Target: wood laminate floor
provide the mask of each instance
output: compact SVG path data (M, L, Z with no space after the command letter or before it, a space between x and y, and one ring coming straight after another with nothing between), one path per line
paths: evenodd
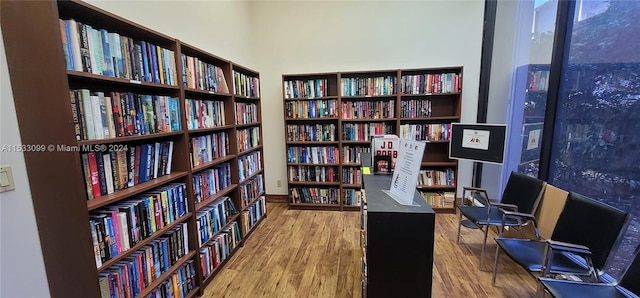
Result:
M288 210L286 204L268 203L268 216L249 238L245 244L206 288L203 297L209 298L228 297L361 297L360 280L359 231L359 212L313 211ZM482 231L463 228L460 245L455 242L456 238L458 217L452 214L437 214L433 277L433 297L461 298L488 297L535 297L535 279L507 258L501 258L497 287L492 287L491 282L495 242L489 244L485 264L486 272L478 269L480 252L483 235Z

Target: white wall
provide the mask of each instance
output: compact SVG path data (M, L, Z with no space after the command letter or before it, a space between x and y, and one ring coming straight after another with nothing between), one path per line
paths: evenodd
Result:
M462 122L475 122L477 104L484 7L484 1L480 0L463 1L332 1L321 2L311 1L287 2L264 1L253 2L252 14L256 53L256 70L261 71L261 79L265 153L266 186L268 194L287 194L286 187L277 187L276 181L281 179L286 186L286 169L281 75L289 73L304 73L451 66L464 66ZM471 180L471 163L461 162L459 174L459 185L469 185Z
M0 150L0 165L12 167L13 176L16 190L0 193L0 297L49 297L49 287L45 271L44 264L31 196L24 157L23 153L17 153ZM0 45L0 146L21 144L5 53L4 41Z
M161 1L148 1L90 0L86 2L122 17L201 49L222 58L255 70L254 49L251 33L251 29L254 23L251 17L251 10L252 2L236 0L226 1L189 1L183 0Z

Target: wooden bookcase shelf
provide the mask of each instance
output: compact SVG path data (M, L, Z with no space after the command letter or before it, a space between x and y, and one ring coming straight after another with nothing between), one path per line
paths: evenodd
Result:
M239 215L240 214L235 214L233 215L227 219L227 223L211 236L211 238L209 239L201 245L200 246L201 249L202 247L212 243L216 236L219 235L235 221L238 219Z
M335 117L316 118L291 118L285 117L285 121L291 121L289 122L300 121L314 121L312 122L321 121L335 121L339 119Z
M261 150L263 146L262 145L258 145L258 146L253 147L249 149L238 152L238 155L244 155L248 154L252 152Z
M189 130L188 131L189 134L193 134L207 132L222 131L232 129L235 127L232 125L222 125L224 126L219 126L208 128L193 129Z
M337 145L340 143L337 141L293 141L291 142L287 142L288 145Z
M261 123L259 122L255 122L255 123L239 124L236 125L237 128L243 128L257 126L261 126Z
M340 182L324 182L306 181L289 181L289 185L298 185L317 186L339 186L340 184Z
M237 184L231 184L231 185L217 192L208 198L201 202L199 202L195 204L195 208L196 212L199 211L205 207L209 205L220 198L228 194L236 188L237 188Z
M181 297L201 296L205 286L224 266L247 238L266 217L263 183L263 156L259 73L78 0L61 1L1 1L2 28L22 141L26 144L52 144L64 149L25 155L50 292L52 297L92 297L109 296L109 276L118 272L117 266L128 266L138 254L184 255L152 281L135 297L143 297L171 286L171 279L176 279L186 287ZM228 224L218 233L239 235L238 244L208 278L203 278L204 251L199 245L197 218L211 206L219 206L227 196L237 212L229 211ZM225 137L226 155L194 167L191 162L194 155L224 150L220 145L192 143L192 138ZM242 152L238 143L239 131L248 129L257 137L258 145ZM241 181L238 172L241 159L250 155L261 156L247 164L252 175ZM210 109L209 103L221 104L216 112L204 114L225 123L213 127L198 109ZM175 246L164 249L158 244L173 238ZM205 126L191 129L188 117ZM103 251L115 249L112 258L102 256ZM144 220L147 231L136 240ZM196 203L196 189L205 200ZM240 233L240 226L250 226L250 230ZM206 175L217 175L219 179L208 179ZM109 149L117 147L125 154ZM143 251L152 246L158 250ZM224 180L224 185L211 185Z
M215 166L218 165L234 160L235 156L230 154L230 155L225 156L223 157L217 158L212 161L201 165L195 166L192 168L192 172L198 172Z
M227 258L222 261L212 272L209 276L206 277L202 284L201 288L205 288L225 266L229 260L230 259L231 259L240 248L241 246L239 245L233 249Z
M343 175L360 175L349 168L359 167L361 163L356 160L358 150L370 151L370 134L394 134L406 138L412 137L427 144L420 169L444 171L450 169L448 178L453 185L444 187L416 187L423 192L434 193L443 197L445 192L456 192L458 162L448 158L450 123L460 122L462 94L462 67L453 67L324 73L294 74L284 74L282 78L283 86L284 116L288 161L292 154L308 154L321 157L333 157L335 161L319 159L319 163L287 162L289 168L311 167L311 171L318 167L338 166L338 181L352 181L352 179L343 180ZM329 182L300 182L290 176L296 172L288 171L290 207L299 209L358 210L360 184L353 184ZM334 189L339 204L316 204L317 199L312 196L319 189ZM335 140L300 141L302 132L308 135L333 135ZM301 201L297 196L302 195L291 190L306 187L312 190L303 200L315 203L294 203ZM432 206L439 212L455 212L452 204L446 207ZM336 147L339 153L337 157L326 151L325 147Z
M174 131L176 132L157 133L144 135L134 136L127 136L114 138L95 140L82 140L77 142L78 146L89 145L103 144L122 143L133 142L150 139L158 139L175 136L181 135L184 133L181 131Z
M178 173L174 173L151 180L125 189L117 192L87 201L87 208L89 211L94 210L99 208L119 201L125 198L131 197L135 195L139 194L157 187L174 181L187 176L189 174L186 172L182 172Z
M149 237L141 241L132 247L128 250L119 254L108 261L103 263L101 267L98 268L98 272L104 271L106 269L130 255L130 254L139 250L148 244L155 239L169 231L175 227L179 224L185 222L188 218L192 216L192 213L187 213L187 214L179 218L170 224L159 230Z
M102 85L123 86L127 86L134 87L132 86L144 87L152 89L172 91L180 90L179 86L168 85L164 84L154 83L122 78L111 77L79 71L71 70L66 70L69 78L71 80L78 83L86 82L97 83Z

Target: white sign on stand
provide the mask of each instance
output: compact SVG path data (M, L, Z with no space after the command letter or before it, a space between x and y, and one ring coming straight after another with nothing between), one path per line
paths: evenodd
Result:
M389 190L385 192L399 203L403 205L412 206L419 206L413 201L425 146L424 142L401 139L395 166L393 173L391 186Z
M485 150L485 151L489 149L490 132L488 131L468 129L464 129L463 134L462 147L476 149Z

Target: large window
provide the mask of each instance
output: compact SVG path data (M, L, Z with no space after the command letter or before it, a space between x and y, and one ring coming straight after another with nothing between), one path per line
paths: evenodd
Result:
M569 36L570 42L565 50L565 59L559 93L549 176L549 182L562 188L580 193L632 213L632 219L621 246L613 255L606 272L618 277L631 259L633 251L640 241L640 1L613 0L609 1L576 1L574 22Z
M538 0L536 1L502 2L498 7L499 14L496 18L515 18L514 24L523 28L517 31L514 40L522 42L513 43L516 64L513 73L513 84L510 102L508 106L507 122L509 131L504 167L502 171L502 186L506 185L510 173L514 171L538 178L541 153L541 144L549 83L550 66L555 33L558 2L554 0ZM520 7L511 11L499 8L510 3L517 3ZM509 47L498 43L503 39L502 33L496 32L498 47ZM500 97L493 88L492 98ZM500 80L492 71L492 79ZM495 69L497 65L493 65L491 69ZM490 119L496 122L500 119ZM497 104L491 107L497 108Z
M539 0L534 3L534 15L531 36L529 64L520 67L517 73L519 80L524 80L524 85L518 83L516 92L522 92L523 96L517 98L523 98L522 111L523 115L521 123L512 123L519 131L521 136L519 146L520 159L517 168L517 172L527 174L533 177L538 177L541 150L540 141L542 136L546 106L546 102L549 83L549 71L555 33L555 23L557 12L557 1L549 1Z

